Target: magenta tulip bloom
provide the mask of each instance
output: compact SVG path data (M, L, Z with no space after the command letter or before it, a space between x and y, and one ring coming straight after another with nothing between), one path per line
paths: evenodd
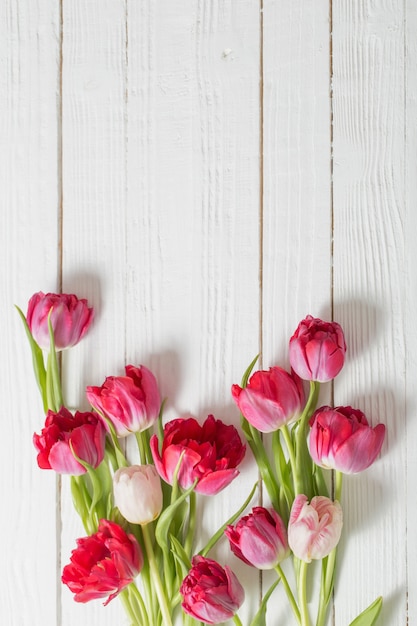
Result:
M346 346L343 331L340 325L335 322L326 322L308 315L299 325L290 340L289 347L289 357L292 369L304 380L316 381L324 383L334 379L343 367L345 358Z
M370 466L375 460L380 452L385 437L385 426L379 423L374 429L369 424L364 414L360 411L349 406L333 408L326 406L317 410L310 419L309 448L311 457L316 464L325 468L334 469L347 474L361 472Z
M57 413L49 410L46 417L45 425L40 435L34 434L33 441L38 452L37 461L40 469L54 469L57 473L79 475L85 473L86 469L76 459L74 455L92 467L97 468L100 464L104 457L106 431L95 413L89 412L76 412L74 416L64 407Z
M50 344L49 338L48 319L49 313L54 334L55 348L61 350L73 346L79 342L88 330L93 320L93 309L88 307L87 299L78 299L74 294L58 294L38 292L32 296L28 303L27 322L33 337L41 348L48 349Z
M300 416L303 407L304 395L301 381L297 375L289 373L278 366L271 368L267 371L258 371L252 375L247 386L243 388L236 384L232 386L232 395L241 412L250 424L260 431L266 433L275 431L284 425L296 421Z
M197 620L209 624L219 624L233 617L244 601L244 590L237 578L228 566L222 567L216 561L200 556L193 556L192 567L182 584L180 588L180 592L184 599L182 604L183 610Z
M113 425L118 436L123 438L133 432L139 432L145 430L154 424L158 417L160 406L160 397L156 379L150 370L143 366L137 367L128 364L125 369L127 376L115 376L107 377L101 387L87 386L86 395L92 407L107 418Z
M290 547L296 557L308 563L315 559L321 559L327 556L338 544L341 534L343 522L343 516L340 504L324 496L315 496L309 504L306 496L301 494L296 496L291 510L288 528L288 539Z
M275 510L262 507L254 507L251 513L241 518L235 526L229 525L224 532L228 538L232 552L239 558L247 564L263 570L275 568L281 561L288 557L290 552L288 544L286 528L282 520Z
M128 534L116 523L101 519L97 533L86 537L77 539L77 548L72 551L70 563L63 568L62 581L74 594L74 601L84 603L94 599L106 598L105 606L131 583L141 570L143 565L143 556L139 545L136 539L132 534Z
M151 436L150 445L152 454L156 469L160 475L167 483L172 484L175 471L181 458L181 463L177 478L179 485L184 489L188 489L197 480L195 491L208 495L214 495L228 485L238 474L237 467L244 457L245 448L235 427L231 425L226 425L222 422L209 415L201 427L194 418L183 419L179 418L169 422L165 425L161 453L158 447L158 439L156 435Z

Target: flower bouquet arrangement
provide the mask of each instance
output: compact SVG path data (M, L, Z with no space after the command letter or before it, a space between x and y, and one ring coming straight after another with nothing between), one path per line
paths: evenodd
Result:
M359 408L318 406L319 386L334 379L343 367L347 347L341 325L307 316L298 326L289 342L290 373L278 365L254 372L256 357L245 372L240 385L234 384L230 392L241 414L241 428L246 444L236 428L210 415L202 424L192 417L180 417L164 423L163 408L155 375L145 366L127 365L123 376L108 376L101 386L87 386L86 395L92 410L72 411L65 403L62 392L59 352L75 345L84 337L93 320L93 309L75 295L38 292L30 298L26 316L18 307L31 347L33 367L45 415L44 426L33 437L39 467L70 476L73 501L85 529L62 572L62 581L82 604L100 598L106 605L118 595L132 626L171 626L181 619L184 626L195 624L219 624L229 620L243 626L238 613L246 594L234 571L210 557L210 552L219 541L226 541L232 553L249 567L274 572L274 578L249 626L266 626L269 599L280 583L292 610L295 626L325 626L334 586L337 546L342 532L343 518L341 503L342 475L364 471L380 454L386 429L382 423L372 428ZM261 476L239 508L203 546L198 531L198 497L213 497L235 480L248 443ZM352 622L351 626L371 626L376 623L383 601L379 598ZM320 563L320 589L313 613L309 589L312 560ZM137 463L133 463L126 455L126 437L137 440ZM265 487L267 506L253 504L257 487Z

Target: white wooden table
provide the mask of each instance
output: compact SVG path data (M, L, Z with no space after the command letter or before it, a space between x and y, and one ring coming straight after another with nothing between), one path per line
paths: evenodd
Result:
M74 292L89 299L98 311L93 331L63 361L63 375L69 405L86 407L84 386L101 383L106 375L122 374L125 363L144 364L152 368L168 401L167 418L190 413L201 419L211 412L228 423L240 421L229 392L255 354L261 350L263 366L287 364L287 338L307 313L342 323L349 347L347 366L323 400L360 407L372 423L385 422L388 432L381 459L364 474L346 480L343 498L345 521L332 624L345 626L380 593L385 599L381 623L386 626L417 625L417 175L417 2L406 0L3 0L0 6L0 180L1 347L0 379L2 403L0 623L6 626L116 626L125 624L117 599L104 609L100 601L78 606L60 582L60 572L83 529L72 508L67 479L38 469L31 437L44 423L25 338L13 304L25 305L35 290ZM237 483L205 507L204 522L209 533L235 510L257 475L249 455ZM256 572L228 557L250 596L248 615L256 604ZM271 602L269 625L274 626L283 598L277 591Z

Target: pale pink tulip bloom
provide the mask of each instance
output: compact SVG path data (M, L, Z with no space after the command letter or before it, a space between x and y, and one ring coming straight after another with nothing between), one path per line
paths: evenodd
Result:
M159 515L162 509L163 501L163 497L161 485L161 480L154 466L152 465L132 465L134 466L120 468L115 473L113 479L113 485L114 501L120 512L127 521L136 524L145 525L155 520Z
M326 557L338 544L341 534L343 522L343 516L342 509L338 501L333 501L324 496L315 496L309 504L307 496L300 494L295 499L292 506L288 528L288 541L291 549L296 557L308 563L312 561Z

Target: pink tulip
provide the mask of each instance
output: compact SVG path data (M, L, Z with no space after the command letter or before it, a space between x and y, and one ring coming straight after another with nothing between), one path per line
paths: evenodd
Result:
M292 369L304 380L317 381L322 383L330 381L337 376L344 364L346 346L343 331L340 325L335 322L326 322L308 315L299 325L290 340L289 347L289 357Z
M324 496L314 496L309 505L307 496L301 494L296 496L292 506L288 528L288 539L290 547L296 557L308 563L315 559L321 559L327 556L336 546L340 539L343 522L343 516L341 507L338 501L333 501Z
M184 599L182 605L184 611L195 619L206 624L219 624L233 617L244 601L244 591L236 576L228 566L222 567L216 561L200 556L194 556L191 569L181 585L180 592Z
M166 483L172 484L175 471L180 460L181 462L177 478L179 484L183 489L187 489L197 480L195 491L208 495L214 495L228 485L239 473L237 467L244 457L245 448L235 427L231 425L226 425L222 422L209 415L201 427L194 418L185 419L181 418L170 421L165 425L161 451L159 451L157 435L153 435L150 440L151 450L156 469Z
M95 468L100 464L104 457L106 431L95 413L89 412L76 412L74 416L64 407L57 413L49 410L46 417L45 425L40 435L34 434L33 441L38 452L37 461L40 468L45 469L52 469L59 473L64 474L80 475L87 471L76 459L74 454L81 460Z
M108 376L101 387L87 386L86 395L92 407L105 416L113 425L118 436L123 438L131 433L145 430L154 424L158 417L160 406L160 397L156 379L150 370L144 366L136 367L128 364L125 369L127 376Z
M262 507L254 507L251 513L241 518L235 526L229 525L224 532L228 538L232 552L239 558L246 563L262 570L271 569L275 567L290 554L286 529L282 520L275 510Z
M325 468L334 469L347 474L360 472L369 467L375 460L380 452L385 437L385 428L384 424L379 424L374 428L370 427L364 414L360 411L349 406L333 408L326 406L317 410L310 419L309 448L311 457L316 464Z
M78 299L74 294L58 294L38 292L32 296L28 303L27 322L33 337L41 348L48 349L50 345L48 323L49 313L54 336L56 350L61 350L73 346L79 342L88 330L93 320L93 309L88 307L87 299Z
M143 525L147 524L155 520L159 515L161 511L163 503L163 497L160 478L154 466L152 465L135 465L133 466L120 468L115 473L113 479L113 484L114 502L125 519L132 523Z
M132 534L128 534L116 523L101 519L97 533L77 540L77 548L72 551L71 562L63 568L62 581L74 594L74 601L84 603L94 599L106 598L105 606L131 583L141 570L143 565L143 556L139 545L136 539Z
M236 384L232 386L232 395L241 412L251 425L260 431L266 433L275 431L284 425L296 421L301 413L304 400L304 393L301 382L297 375L291 374L279 367L275 366L266 371L255 372L251 377L247 386L243 388Z

